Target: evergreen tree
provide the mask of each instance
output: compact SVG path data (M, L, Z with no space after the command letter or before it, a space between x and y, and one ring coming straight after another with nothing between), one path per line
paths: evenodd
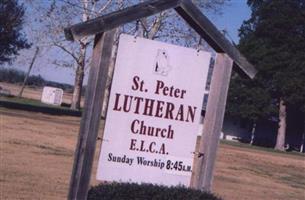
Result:
M270 114L274 105L279 106L278 113L279 125L277 141L275 148L279 150L284 150L286 130L287 105L298 105L300 109L304 109L305 99L305 6L305 0L247 0L252 12L250 19L244 22L240 30L240 41L239 48L244 55L256 66L259 72L253 83L251 85L248 80L239 80L242 78L233 78L231 93L229 100L234 103L234 99L240 99L245 93L249 94L244 101L240 103L240 114L247 113L247 117L252 115L261 117ZM253 107L252 110L243 109L248 105ZM230 110L234 110L234 105L231 102L232 107ZM237 82L240 85L236 87ZM243 89L239 86L245 86ZM268 100L269 104L265 104Z
M25 48L29 48L30 46L22 33L23 18L24 14L24 9L22 5L19 5L17 0L1 0L0 3L0 64L11 61L14 56L18 55L18 51Z

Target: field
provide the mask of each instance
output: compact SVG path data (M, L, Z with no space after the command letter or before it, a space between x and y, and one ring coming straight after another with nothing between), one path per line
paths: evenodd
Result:
M72 167L74 150L77 140L80 118L63 116L54 116L38 113L5 109L0 107L0 199L66 199L71 171ZM219 148L214 181L213 192L227 200L250 200L254 199L265 200L275 199L280 200L289 199L294 200L305 199L305 156L298 154L293 154L281 153L259 148L251 148L247 145L241 145L222 143ZM39 100L41 96L42 89L38 89L26 88L23 96L30 99ZM95 179L96 167L100 144L98 140L91 185L99 184ZM16 96L19 91L19 86L5 83L0 83L3 88L8 89ZM64 102L70 104L71 94L64 94Z
M24 91L22 96L25 98L36 100L40 100L42 95L42 88L34 88L26 87ZM11 93L12 95L17 96L19 93L21 86L19 85L8 83L0 82L0 86L5 89L8 89ZM64 92L63 99L63 103L68 104L70 104L71 103L72 95L71 93ZM82 98L81 105L83 105L83 100Z
M73 159L73 154L77 138L80 118L74 117L54 116L38 113L33 113L22 111L11 110L0 108L0 199L42 199L46 200L51 199L66 199ZM281 200L300 200L305 199L305 156L274 152L222 143L219 148L213 191L220 196L227 200L246 200L251 199L268 200L272 199ZM98 141L95 161L91 184L96 185L95 176L97 156L99 151L100 141Z

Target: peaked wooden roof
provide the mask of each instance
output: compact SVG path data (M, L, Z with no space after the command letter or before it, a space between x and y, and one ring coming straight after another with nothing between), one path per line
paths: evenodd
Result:
M189 0L151 0L115 12L92 19L82 23L79 23L65 29L65 35L67 40L77 40L89 35L93 35L110 30L124 24L146 17L150 16L169 9L174 8L177 12L217 53L226 53L234 62L234 69L241 74L252 78L256 75L257 71L253 65L247 61L247 59L239 52L235 46L231 44L206 16Z

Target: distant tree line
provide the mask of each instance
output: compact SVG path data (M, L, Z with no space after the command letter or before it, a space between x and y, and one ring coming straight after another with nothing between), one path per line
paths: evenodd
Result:
M52 81L48 81L43 78L39 75L33 75L29 76L27 83L28 86L39 87L48 86L60 88L66 91L67 92L72 92L73 90L73 86L68 84L54 82ZM0 82L4 82L16 84L22 84L26 75L26 73L22 71L16 69L10 68L0 68Z

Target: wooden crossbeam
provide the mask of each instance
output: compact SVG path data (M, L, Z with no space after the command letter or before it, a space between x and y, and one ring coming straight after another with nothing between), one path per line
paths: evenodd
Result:
M65 29L65 33L66 39L71 40L78 40L85 36L98 34L99 33L104 32L130 22L156 14L168 9L177 7L181 2L181 0L150 0L152 1L147 1L115 12L102 16L96 18L85 22L74 25Z
M201 37L205 39L210 46L218 53L226 53L234 62L234 70L238 72L242 75L246 75L252 79L256 75L257 71L237 49L231 42L227 40L224 36L202 12L189 0L151 0L109 14L81 23L74 25L65 29L65 35L68 40L78 40L85 36L97 34L117 27L124 24L146 17L153 15L168 9L174 8L181 16Z

